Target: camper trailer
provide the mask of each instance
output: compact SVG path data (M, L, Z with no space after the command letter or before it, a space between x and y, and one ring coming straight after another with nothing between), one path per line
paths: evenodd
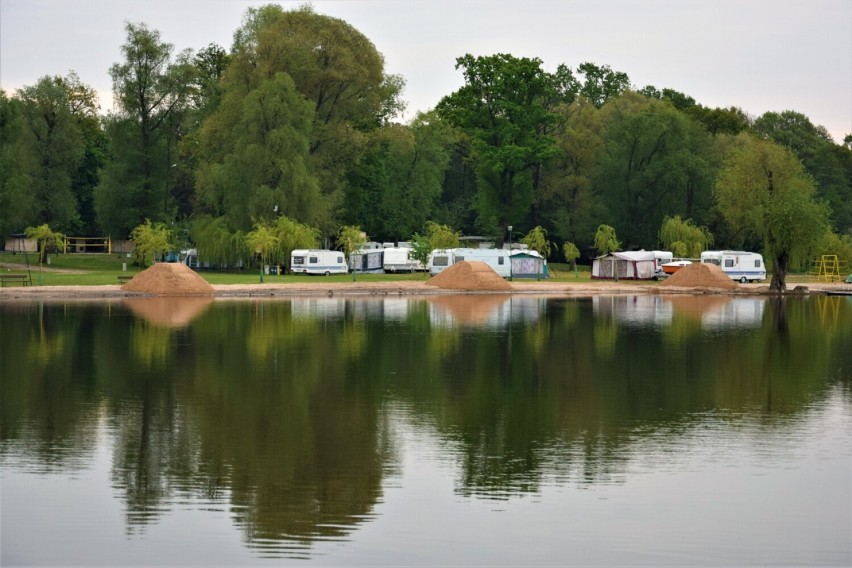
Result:
M511 277L511 264L509 251L505 249L489 249L457 248L455 249L439 249L432 252L429 262L429 270L431 275L436 275L448 267L458 262L465 261L480 261L486 263L500 276L506 278Z
M388 247L384 249L384 258L383 265L384 271L388 273L395 272L414 272L418 270L425 270L423 264L412 257L413 249L406 247Z
M328 275L333 274L346 274L348 270L343 253L339 251L310 249L292 250L291 256L290 273L295 273Z
M765 266L762 255L756 253L740 251L723 250L725 251L705 251L701 253L701 262L715 264L720 267L729 277L742 283L762 281L766 279L766 273Z

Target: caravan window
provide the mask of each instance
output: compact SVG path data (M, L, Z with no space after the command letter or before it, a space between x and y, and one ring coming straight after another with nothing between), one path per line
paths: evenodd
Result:
M502 257L498 257L498 263L499 265L503 265L504 263L504 257L500 256Z
M304 263L304 257L298 256L296 256L292 258L292 264L295 265L303 265Z
M343 256L338 256L337 261L339 263L343 263Z
M447 266L448 264L448 257L446 256L434 256L432 262L433 266Z
M733 267L734 265L734 260L732 259L725 259L724 262L724 266L727 267Z
M312 264L317 264L318 262L318 257L314 256L310 256L312 257L309 257L309 263Z
M755 259L755 266L756 268L760 268L761 266L761 260L759 259Z

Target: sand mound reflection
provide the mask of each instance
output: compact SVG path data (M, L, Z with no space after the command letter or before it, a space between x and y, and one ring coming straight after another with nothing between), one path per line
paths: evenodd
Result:
M213 297L152 297L150 298L127 298L123 300L124 305L128 306L135 315L153 325L170 328L178 328L186 326L203 313L213 301Z

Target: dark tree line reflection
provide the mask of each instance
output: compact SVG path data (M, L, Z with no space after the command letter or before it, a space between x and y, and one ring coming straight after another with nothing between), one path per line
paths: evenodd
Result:
M610 480L637 439L657 433L673 442L706 412L746 415L770 427L794 417L837 384L849 394L852 376L852 301L841 297L766 300L719 297L624 296L561 300L498 296L467 296L429 300L389 298L241 302L187 299L79 304L0 304L0 449L42 471L79 468L96 448L104 424L112 434L112 484L125 502L128 531L143 530L186 496L231 514L249 546L299 556L317 539L340 539L375 512L386 477L400 467L400 442L387 407L401 404L411 422L438 434L459 467L458 493L498 499L539 490L544 478L589 485Z

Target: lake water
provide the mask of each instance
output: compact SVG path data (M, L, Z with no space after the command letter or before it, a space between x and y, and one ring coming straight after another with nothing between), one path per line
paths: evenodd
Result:
M357 299L315 298L258 301L166 298L86 302L0 303L0 561L2 565L505 565L650 565L852 565L852 297L783 298L626 296L581 298L487 295L415 299L390 295Z

